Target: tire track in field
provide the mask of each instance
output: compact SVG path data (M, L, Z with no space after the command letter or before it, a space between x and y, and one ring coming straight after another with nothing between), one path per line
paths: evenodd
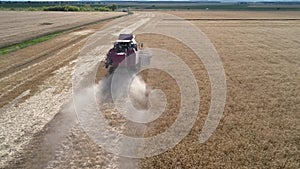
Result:
M74 37L76 38L72 39L68 42L61 45L54 46L54 48L47 50L44 51L44 52L37 54L37 57L35 57L29 60L22 63L18 63L0 72L0 79L8 76L9 75L28 67L36 63L42 62L42 61L47 59L48 57L52 57L53 55L57 55L57 51L63 50L65 48L70 46L74 44L76 44L82 40L82 37Z
M6 86L3 86L0 91L1 91L0 100L0 107L8 103L14 98L21 94L23 92L33 87L33 85L32 84L41 82L46 77L48 77L51 73L52 72L65 65L76 58L76 52L78 55L79 50L75 50L78 46L83 45L83 41L87 39L78 39L78 41L74 46L75 48L69 48L69 50L64 51L61 55L57 55L57 51L52 51L52 53L56 53L56 56L42 61L24 69L21 71L17 72L11 76L7 77L9 78L4 78L0 80L2 84L6 84ZM51 57L48 55L42 55L42 59L44 57ZM64 57L60 56L62 55L66 56ZM31 93L32 96L35 93ZM36 73L31 73L33 71ZM66 55L69 54L71 55Z

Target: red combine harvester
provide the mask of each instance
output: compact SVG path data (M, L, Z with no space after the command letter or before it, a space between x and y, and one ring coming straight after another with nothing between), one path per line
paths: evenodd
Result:
M120 34L118 39L114 44L114 48L110 49L107 55L105 62L105 68L108 68L108 70L111 75L117 67L123 67L134 71L138 70L141 66L141 60L139 56L137 51L138 51L137 43L135 40L135 36L131 34Z

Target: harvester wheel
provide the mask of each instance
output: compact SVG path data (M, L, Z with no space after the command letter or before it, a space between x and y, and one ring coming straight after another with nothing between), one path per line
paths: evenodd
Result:
M108 71L110 73L108 74L113 74L113 73L115 69L114 67L110 67Z

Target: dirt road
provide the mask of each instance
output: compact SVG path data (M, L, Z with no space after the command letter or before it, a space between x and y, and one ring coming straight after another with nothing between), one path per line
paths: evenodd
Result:
M88 26L78 30L61 35L53 39L0 57L0 132L0 168L130 168L138 166L142 168L190 168L207 167L214 168L218 167L239 168L246 167L275 168L284 167L297 168L299 164L299 95L299 52L299 21L252 21L192 21L195 25L205 32L215 46L222 60L226 74L227 86L227 99L223 117L217 129L209 140L203 144L199 144L199 135L207 117L212 96L211 92L212 88L206 67L190 48L177 39L160 35L148 33L137 36L138 41L143 42L145 47L159 48L172 52L178 56L189 66L195 77L201 96L199 113L196 122L188 136L172 149L160 155L136 160L118 157L105 151L96 144L92 140L78 123L71 104L72 100L72 79L79 79L94 75L96 69L97 82L105 76L106 70L98 65L119 33L139 32L160 23L162 27L172 27L174 20L165 20L161 23L160 15L155 13L138 13L124 17L103 33L105 23ZM181 101L178 84L170 75L158 70L147 71L145 80L150 88L163 90L168 101L166 111L159 119L147 124L147 128L144 132L144 136L148 137L163 133L175 122L178 115ZM179 12L175 15L193 18L212 18L231 18L235 16L235 12L215 12L184 14ZM112 121L111 126L118 128L120 124L124 122L115 109L111 105L106 105L105 116ZM276 14L265 12L272 18L293 18L298 15L294 13ZM250 18L261 18L261 14L243 14ZM75 70L79 71L74 75L74 68L78 62L83 63ZM195 89L191 89L189 93L191 97L195 95Z

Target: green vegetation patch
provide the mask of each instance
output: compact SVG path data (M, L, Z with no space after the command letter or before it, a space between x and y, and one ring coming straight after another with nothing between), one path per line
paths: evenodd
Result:
M48 7L43 7L43 10L46 11L80 11L81 9L77 6L50 6Z
M79 5L75 4L70 5L66 4L61 4L63 5L58 4L50 5L52 4L42 3L6 3L4 4L0 4L0 10L22 11L65 11L63 12L71 11L73 12L96 11L104 12L115 11L118 9L118 5L114 4L106 5L97 5L83 4Z
M43 11L101 11L105 12L114 11L117 9L117 5L113 4L114 5L106 6L98 6L100 7L87 5L79 6L73 6L69 5L61 6L62 5L55 6L51 6L43 7Z
M5 47L0 49L0 56L17 50L20 49L30 46L46 41L55 37L56 36L57 36L63 32L57 32L55 33L54 33L44 36L34 39L25 41L17 44Z

